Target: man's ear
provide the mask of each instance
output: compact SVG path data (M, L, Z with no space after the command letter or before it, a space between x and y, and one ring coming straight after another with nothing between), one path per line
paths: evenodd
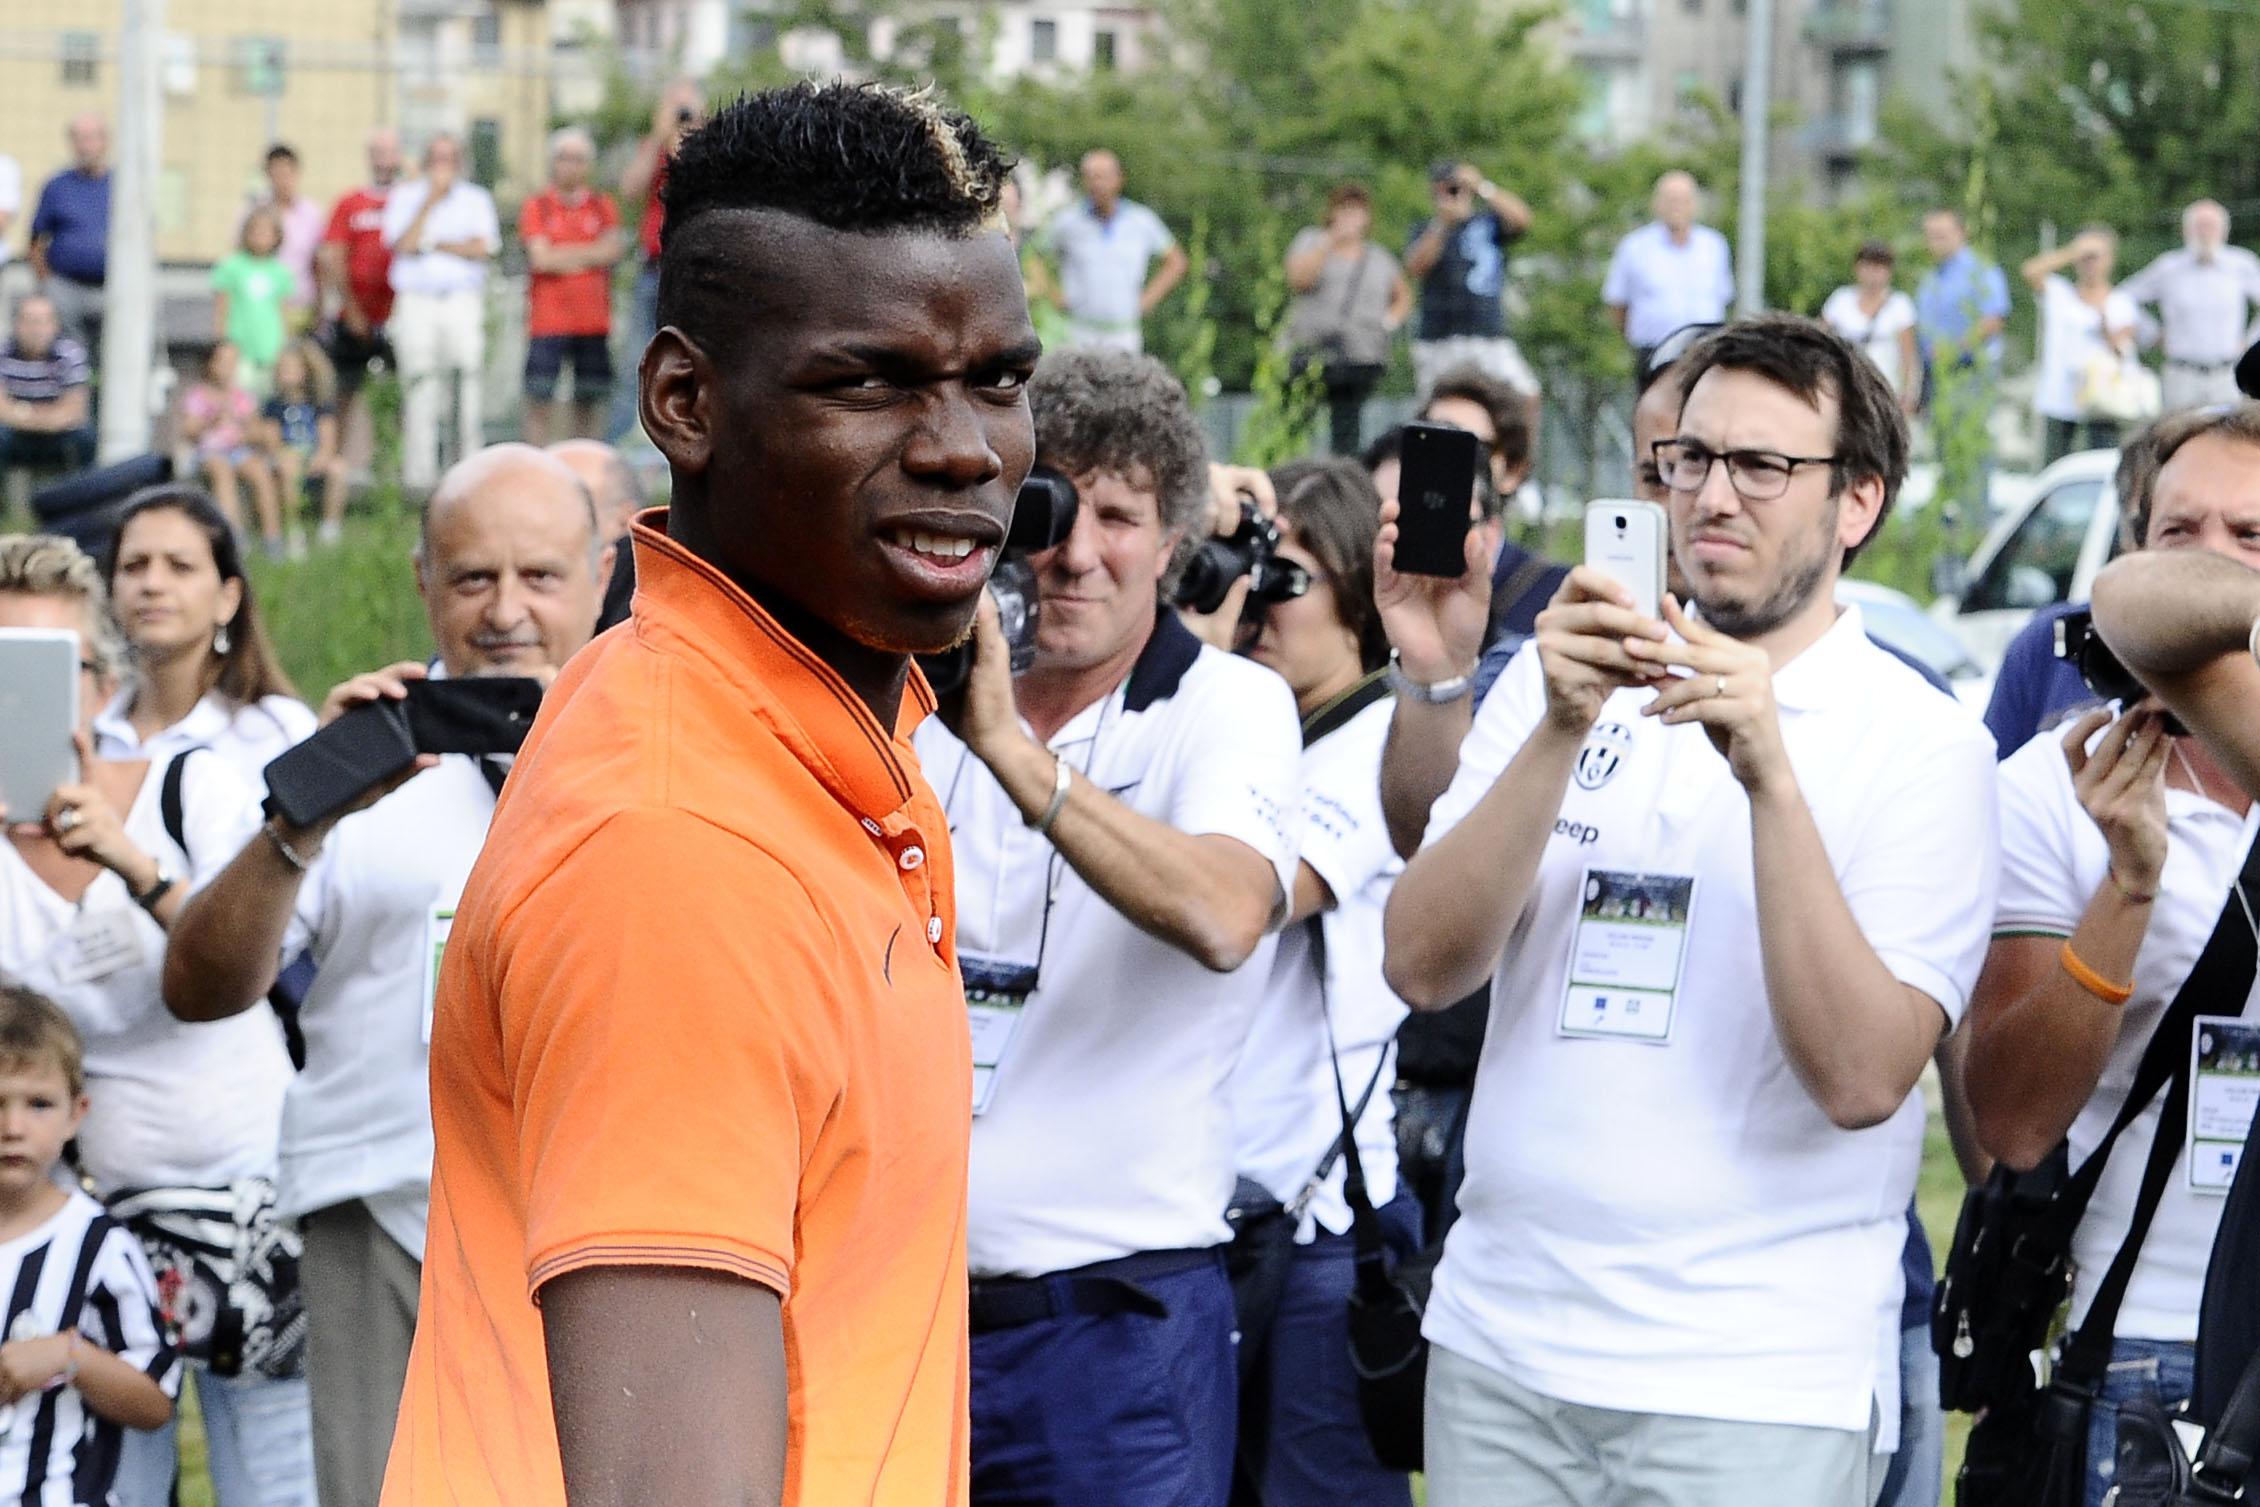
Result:
M1854 480L1844 491L1839 509L1838 530L1840 548L1849 550L1858 547L1868 540L1877 528L1883 512L1885 488L1882 477L1872 475Z
M677 474L700 474L709 466L713 451L713 387L716 371L706 354L675 326L660 329L644 352L639 367L640 388L639 417L648 436Z

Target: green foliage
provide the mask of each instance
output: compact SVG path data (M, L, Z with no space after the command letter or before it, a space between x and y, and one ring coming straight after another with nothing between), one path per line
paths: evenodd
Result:
M1218 387L1213 365L1217 335L1215 321L1208 315L1215 282L1207 251L1209 235L1206 218L1197 218L1187 243L1188 273L1179 290L1157 310L1151 322L1159 348L1173 352L1171 365L1196 411L1204 407Z
M1322 372L1316 363L1299 362L1284 340L1291 301L1281 258L1273 256L1256 291L1256 311L1261 337L1250 386L1256 401L1236 436L1234 461L1267 470L1310 453L1323 394Z
M253 556L247 563L262 616L290 675L302 696L316 705L332 686L363 671L405 659L422 659L431 653L430 629L415 584L412 557L418 530L417 512L405 504L396 488L380 488L368 513L350 516L342 542L317 549L304 561L284 562Z

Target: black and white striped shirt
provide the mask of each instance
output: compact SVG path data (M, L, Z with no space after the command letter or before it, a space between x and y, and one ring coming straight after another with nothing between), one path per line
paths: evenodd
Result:
M33 357L22 354L12 340L0 347L0 390L19 402L44 403L58 401L69 389L89 384L91 373L86 351L76 340L63 335L56 339L45 356Z
M38 1228L0 1245L0 1294L6 1294L5 1324L0 1333L8 1341L44 1337L75 1326L84 1344L106 1348L145 1372L170 1395L177 1395L181 1368L160 1314L154 1279L138 1241L87 1195L73 1190L62 1209ZM95 1416L75 1387L63 1386L26 1396L0 1412L0 1502L37 1507L93 1507L108 1503L123 1444L123 1427Z

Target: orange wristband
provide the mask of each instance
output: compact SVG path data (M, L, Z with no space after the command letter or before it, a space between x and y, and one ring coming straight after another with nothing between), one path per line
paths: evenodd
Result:
M2059 959L2062 967L2084 990L2105 1003L2115 1006L2123 1005L2132 995L2133 984L2121 985L2111 983L2080 959L2067 938L2060 949Z

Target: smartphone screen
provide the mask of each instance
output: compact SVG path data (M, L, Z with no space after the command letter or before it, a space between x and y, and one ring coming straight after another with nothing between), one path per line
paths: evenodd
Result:
M1645 501L1602 499L1589 502L1585 516L1585 564L1628 587L1638 611L1648 618L1660 618L1667 555L1665 511L1659 505Z
M1474 433L1451 425L1416 422L1403 425L1394 567L1399 572L1457 579L1466 572L1466 538L1469 530L1480 447Z
M57 787L77 781L79 774L72 738L79 725L79 636L59 629L0 628L0 801L5 801L11 822L37 822L43 818Z

